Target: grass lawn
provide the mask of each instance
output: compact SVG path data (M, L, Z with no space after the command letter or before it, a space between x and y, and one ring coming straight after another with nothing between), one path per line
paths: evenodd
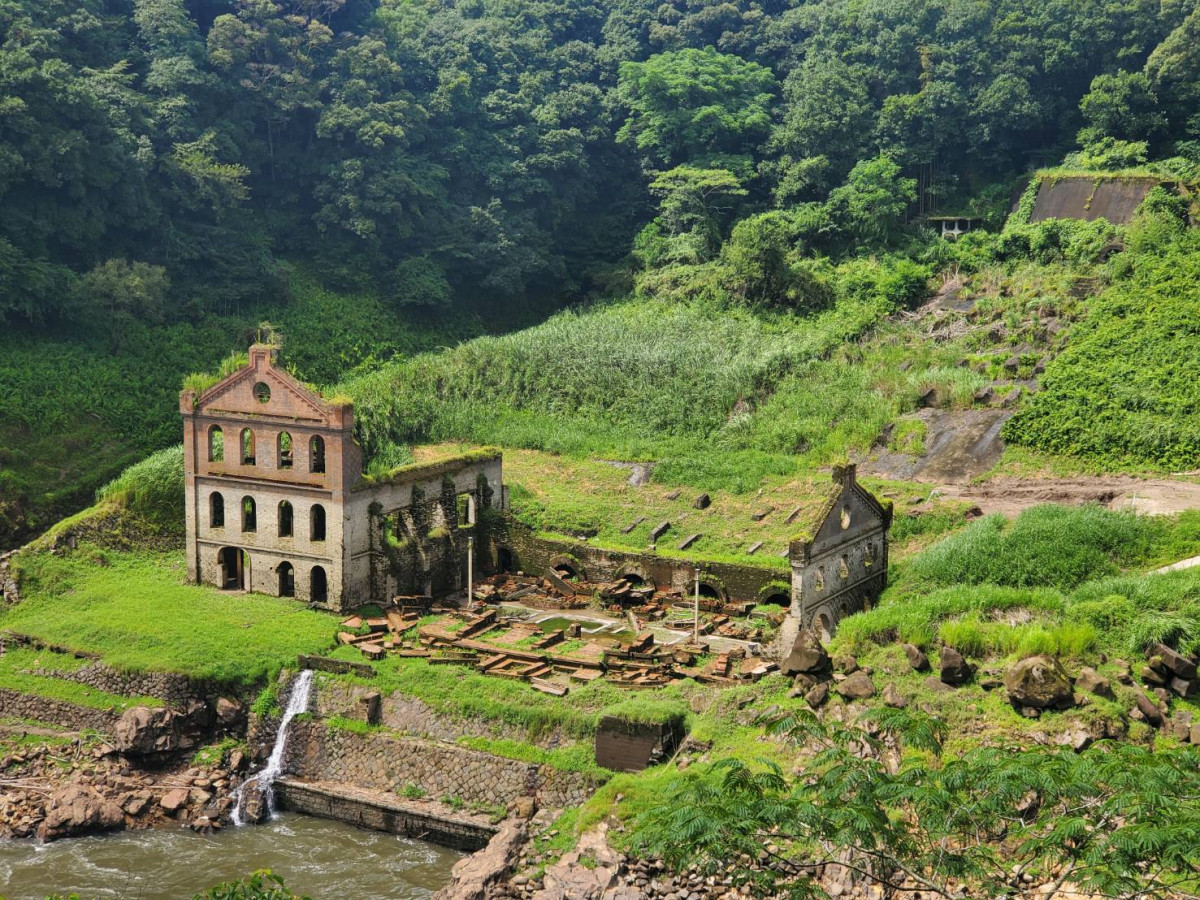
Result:
M183 553L123 553L101 552L83 545L67 558L43 553L24 553L16 560L22 579L22 602L0 613L0 628L31 635L56 645L99 654L110 666L133 671L171 671L198 678L211 678L233 685L248 685L265 680L285 664L294 664L297 653L320 653L332 644L337 626L334 616L309 610L296 601L258 595L226 594L210 587L185 584L186 569Z
M656 544L660 555L700 561L717 560L761 567L787 575L790 567L785 555L791 539L801 532L806 515L817 511L831 484L828 470L787 475L762 474L756 491L743 492L675 486L652 481L638 487L629 483L630 469L600 459L565 456L541 451L505 448L503 463L506 483L510 484L512 509L517 519L540 534L575 539L586 537L594 546L640 551L650 545L649 532L665 520L673 526ZM960 504L929 502L932 485L864 479L864 484L882 498L892 499L898 512L892 555L900 557L926 543L924 529L903 514L920 502L947 515L924 517L926 527L936 520L939 533L962 524ZM413 449L417 460L434 459L465 448L457 445L430 445ZM703 492L710 494L712 504L702 511L694 508L695 499ZM683 539L698 532L702 537L683 552L677 548ZM751 556L747 551L759 541L763 545ZM639 519L643 520L627 533L623 530Z

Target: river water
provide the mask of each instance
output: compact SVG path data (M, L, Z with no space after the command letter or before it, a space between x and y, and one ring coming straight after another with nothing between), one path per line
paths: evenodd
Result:
M321 900L421 900L449 882L450 869L463 854L427 843L360 829L330 820L283 813L264 825L227 828L211 836L202 836L183 829L156 829L63 840L43 846L31 841L0 841L0 896L8 900L39 900L52 893L76 893L85 898L135 898L139 900L180 900L221 882L242 878L257 869L270 868L283 877L291 891Z

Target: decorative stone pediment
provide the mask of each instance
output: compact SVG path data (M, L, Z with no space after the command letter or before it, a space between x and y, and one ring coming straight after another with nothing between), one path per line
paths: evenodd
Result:
M261 344L251 348L249 365L235 372L203 393L196 401L196 410L200 413L249 415L295 421L302 420L329 423L331 410L319 395L306 387L285 371L274 366L274 350Z

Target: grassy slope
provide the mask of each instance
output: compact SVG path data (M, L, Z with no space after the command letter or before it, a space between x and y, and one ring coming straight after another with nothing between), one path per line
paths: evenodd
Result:
M57 645L100 654L104 661L119 668L140 671L174 671L198 678L213 678L239 686L261 681L284 665L294 664L297 653L321 652L332 644L337 620L325 614L310 611L295 601L258 595L226 594L209 587L186 584L183 553L113 553L83 546L69 557L38 553L21 554L19 565L23 602L0 613L0 628L32 635Z
M8 648L0 660L0 688L17 691L22 693L99 709L114 709L122 711L136 705L161 706L164 702L154 697L127 697L107 693L73 681L35 673L39 670L50 672L68 672L78 667L83 661L64 654L15 648Z
M287 269L290 302L192 324L132 328L117 355L103 336L93 332L44 334L0 332L0 551L43 531L52 522L87 505L98 488L132 462L179 441L178 394L183 377L191 372L212 369L233 350L244 350L260 320L271 319L287 336L287 362L305 380L328 385L358 366L439 346L481 332L481 322L469 316L435 326L403 319L373 295L341 293L325 289L301 269Z

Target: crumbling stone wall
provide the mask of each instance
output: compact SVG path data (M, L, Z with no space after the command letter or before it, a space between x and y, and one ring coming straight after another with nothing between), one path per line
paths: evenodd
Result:
M73 730L92 729L110 736L121 713L117 710L104 710L81 706L65 701L41 697L6 689L0 689L0 717L37 720Z
M367 788L398 793L410 784L419 786L431 798L456 797L469 804L505 805L523 796L536 796L539 805L560 808L584 802L597 787L586 775L559 771L548 766L504 758L443 743L395 736L380 731L361 734L330 726L320 719L292 721L285 771L302 778L347 783Z
M100 662L92 662L79 669L62 671L50 667L34 671L33 674L79 683L107 693L128 697L153 697L164 701L168 705L181 708L193 702L207 702L223 693L215 682L195 681L177 673L155 672L132 673L120 671Z

